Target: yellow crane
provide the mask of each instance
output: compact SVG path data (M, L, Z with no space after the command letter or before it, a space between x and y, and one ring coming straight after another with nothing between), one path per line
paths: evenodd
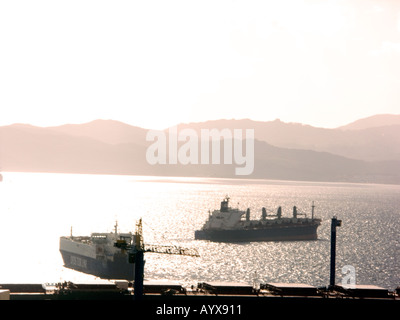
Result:
M135 268L134 293L135 299L140 299L143 294L144 263L144 253L147 252L163 254L171 254L198 257L200 256L197 250L193 248L185 248L176 246L154 245L144 244L143 238L142 225L142 219L140 219L136 225L135 239L133 244L128 244L125 239L118 240L114 245L122 250L128 250L128 258L129 262L135 264Z

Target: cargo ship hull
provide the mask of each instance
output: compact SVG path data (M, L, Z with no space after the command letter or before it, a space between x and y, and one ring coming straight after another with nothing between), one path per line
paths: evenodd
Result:
M80 255L68 252L60 251L64 262L64 266L71 269L93 275L105 279L117 279L134 280L134 268L132 264L126 265L126 257L121 257L121 259L115 260L112 262L106 262L100 261L95 259Z
M262 228L244 229L214 230L210 229L206 230L199 230L195 231L195 240L208 240L222 242L241 242L264 241L287 241L310 240L317 240L317 230L319 223L303 225L286 225Z

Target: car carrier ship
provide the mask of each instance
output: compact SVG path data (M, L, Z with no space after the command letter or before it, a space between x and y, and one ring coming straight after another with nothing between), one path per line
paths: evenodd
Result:
M239 242L262 241L284 241L307 240L317 240L317 229L321 222L321 219L314 218L314 202L312 206L311 218L307 218L305 214L298 212L296 206L293 207L293 218L282 217L282 208L279 207L276 214L268 214L266 209L262 207L262 217L258 220L250 220L250 209L243 211L236 208L229 207L229 199L228 195L221 203L220 210L211 211L208 219L205 223L201 230L195 230L195 240L207 240L225 242ZM298 217L301 215L305 217Z
M134 280L134 265L128 261L128 251L115 247L115 243L122 241L127 244L135 245L135 236L131 233L118 233L118 225L116 222L114 232L104 233L93 233L89 236L73 236L71 231L71 236L64 236L60 237L60 250L64 263L65 267L96 276L105 279L115 279Z

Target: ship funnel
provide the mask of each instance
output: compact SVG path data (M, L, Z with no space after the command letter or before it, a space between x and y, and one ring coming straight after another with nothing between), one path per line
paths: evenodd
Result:
M221 206L220 211L223 212L228 212L229 210L229 198L228 196L221 202Z

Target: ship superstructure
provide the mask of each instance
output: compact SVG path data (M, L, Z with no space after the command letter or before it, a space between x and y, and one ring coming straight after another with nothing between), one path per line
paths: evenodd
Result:
M195 239L200 240L207 240L229 242L260 241L276 241L299 240L313 240L317 239L317 229L322 220L314 218L314 203L312 206L311 218L307 218L305 214L298 212L296 206L293 207L293 216L290 218L282 217L282 207L278 208L276 214L268 214L266 209L262 207L262 217L258 220L250 220L250 208L245 211L229 207L229 197L227 196L221 203L220 210L215 210L211 212L207 220L201 230L195 230Z

